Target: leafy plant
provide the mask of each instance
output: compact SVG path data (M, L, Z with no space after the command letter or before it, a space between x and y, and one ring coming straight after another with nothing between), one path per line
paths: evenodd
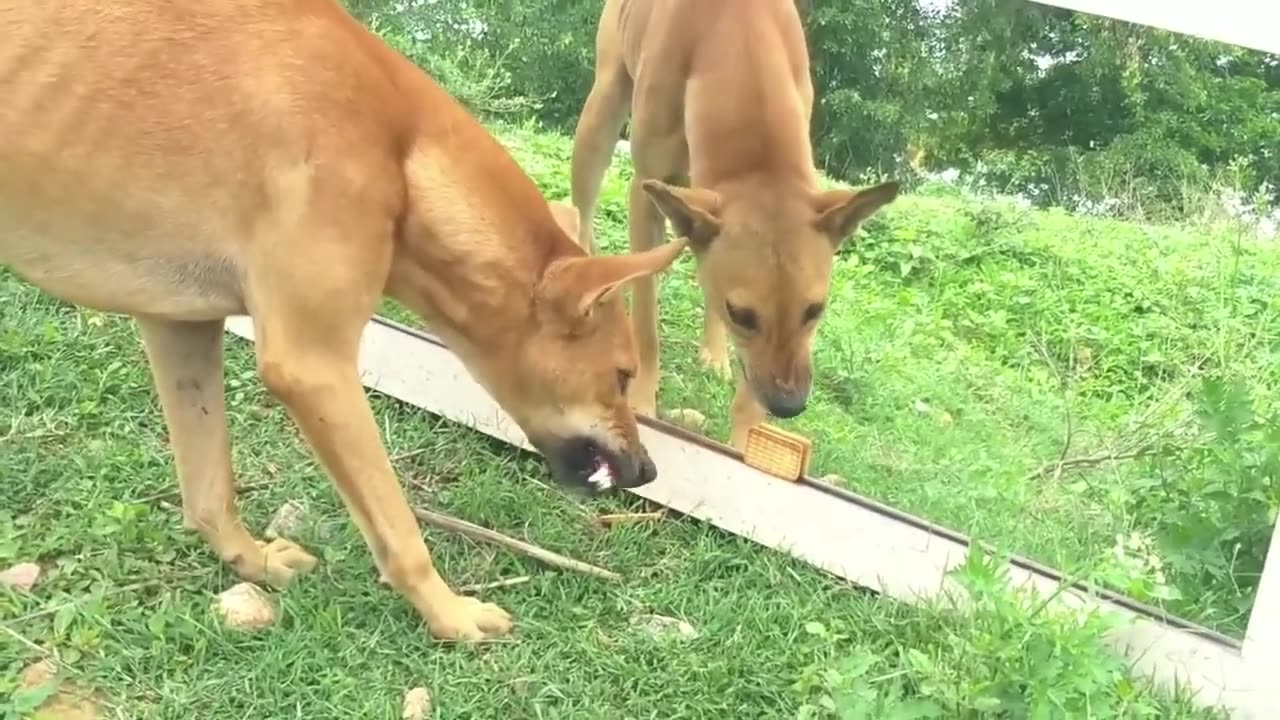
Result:
M1041 597L1026 587L1009 588L1006 565L975 549L949 576L968 594L964 608L937 600L920 626L898 631L928 640L907 647L873 648L849 647L842 632L815 621L805 628L820 658L798 678L792 689L808 698L797 714L797 719L946 718L1014 717L1040 719L1073 717L1106 718L1169 717L1187 698L1166 698L1132 675L1128 663L1102 640L1116 621L1098 612L1072 609Z
M1219 612L1227 616L1248 617L1271 536L1280 510L1280 414L1256 407L1249 384L1237 377L1209 376L1200 385L1196 413L1200 440L1172 446L1149 462L1149 477L1143 492L1135 496L1132 512L1154 519L1159 550L1177 579L1184 595L1191 596L1213 587L1235 589ZM1186 604L1174 602L1173 608L1180 611Z

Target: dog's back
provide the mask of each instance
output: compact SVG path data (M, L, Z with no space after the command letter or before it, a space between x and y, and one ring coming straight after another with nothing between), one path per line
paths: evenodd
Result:
M808 183L814 182L808 132L813 96L805 38L794 0L610 0L602 17L597 44L618 50L632 86L633 114L682 113L679 119L689 150L690 171L695 184L715 183L717 177L756 171L782 172Z

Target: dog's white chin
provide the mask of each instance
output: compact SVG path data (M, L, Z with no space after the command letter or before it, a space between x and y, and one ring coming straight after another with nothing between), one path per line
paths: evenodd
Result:
M601 458L596 469L587 479L588 484L597 490L606 490L611 488L614 484L614 480L612 472L608 463Z

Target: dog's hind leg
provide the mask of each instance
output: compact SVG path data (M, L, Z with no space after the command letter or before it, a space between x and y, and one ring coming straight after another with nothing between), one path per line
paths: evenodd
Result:
M306 572L315 566L316 559L289 541L280 538L265 545L254 540L244 526L237 511L225 408L222 355L223 321L179 322L140 317L137 321L168 430L180 487L185 527L197 531L220 557L243 579L282 588L290 583L296 572Z
M579 243L593 255L597 249L594 237L593 222L600 189L628 113L633 84L623 60L617 14L618 2L607 3L597 32L594 80L576 125L571 165L571 198L580 215Z

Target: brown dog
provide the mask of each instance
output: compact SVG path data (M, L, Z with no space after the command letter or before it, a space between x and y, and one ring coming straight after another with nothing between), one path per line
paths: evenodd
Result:
M475 639L507 633L513 623L504 609L455 594L438 574L388 459L358 375L357 352L362 330L385 293L418 312L445 341L544 454L559 481L587 492L645 484L656 476L624 394L638 362L618 287L626 281L658 272L677 258L683 244L627 256L590 258L575 242L577 211L549 204L503 148L431 79L358 23L334 0L68 0L51 2L1 1L0 90L0 263L65 301L136 317L171 437L185 519L242 578L282 586L317 561L291 542L255 542L237 515L224 405L221 352L225 316L252 315L258 371L266 387L282 402L331 476L384 577L412 603L439 639Z
M810 343L825 306L834 252L860 223L898 195L898 183L889 182L860 191L820 190L808 138L813 97L806 43L794 0L606 0L597 33L595 79L576 128L572 170L572 200L581 213L579 241L594 249L591 226L600 186L620 131L630 112L630 142L635 171L630 193L630 243L633 250L648 250L661 245L666 217L679 235L690 239L706 304L700 356L703 363L726 377L730 371L725 326L727 322L743 365L732 409L732 443L741 448L748 429L764 420L766 411L786 419L805 409L811 384ZM655 283L650 276L634 282L632 315L641 361L630 395L634 409L651 415L655 412L659 356Z

